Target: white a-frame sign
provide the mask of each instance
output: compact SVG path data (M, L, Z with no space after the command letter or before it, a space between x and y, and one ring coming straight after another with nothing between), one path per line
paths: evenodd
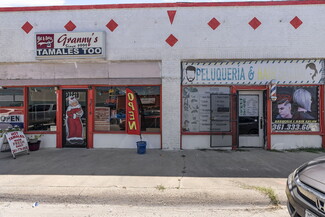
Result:
M7 140L10 146L11 152L15 160L16 156L15 155L20 153L25 152L28 154L29 154L29 149L28 142L26 138L26 137L22 131L15 131L11 132L7 132L6 135Z

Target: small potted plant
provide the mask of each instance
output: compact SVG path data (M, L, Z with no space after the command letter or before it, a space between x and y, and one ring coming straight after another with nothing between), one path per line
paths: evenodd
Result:
M29 148L30 151L34 151L39 150L40 145L41 141L40 139L42 136L42 134L30 134L32 135L27 135L28 144Z

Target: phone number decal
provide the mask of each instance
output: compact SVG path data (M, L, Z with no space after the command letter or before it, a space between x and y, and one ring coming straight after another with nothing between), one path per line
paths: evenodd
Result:
M309 124L272 124L272 131L311 131L311 128Z

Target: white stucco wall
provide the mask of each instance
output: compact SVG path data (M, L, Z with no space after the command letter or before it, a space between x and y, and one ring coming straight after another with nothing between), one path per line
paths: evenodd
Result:
M94 137L94 148L127 148L136 149L137 147L136 141L141 141L139 136L137 135L114 134L113 134L95 134ZM160 143L161 145L160 139L161 141L160 135L156 135L144 134L146 135L142 135L142 141L146 141L147 145L146 148L149 149L159 149L161 148Z
M40 148L56 148L56 135L54 134L43 134L43 135L40 139L41 141Z
M182 138L182 149L211 149L211 145L210 147L211 141L211 136L209 135L183 135ZM212 148L225 149L231 149L232 147L232 136L230 135L214 135L214 147L212 147Z
M0 59L0 82L6 79L11 79L18 86L20 79L45 79L54 76L51 72L56 72L55 79L94 78L107 78L113 74L115 78L131 76L127 74L111 73L109 65L113 63L155 61L161 62L161 74L154 74L156 78L161 78L162 86L162 143L164 149L178 149L180 145L180 116L181 112L180 99L181 75L180 64L182 60L252 59L298 59L325 58L325 37L321 37L325 32L325 4L281 5L274 5L256 6L253 2L251 6L233 6L185 7L130 8L108 9L30 11L16 11L10 12L0 9L0 42L1 46ZM100 59L35 60L35 33L44 32L67 32L64 27L70 20L78 27L72 32L106 31L106 58ZM304 22L299 28L295 29L290 22L296 15ZM208 23L212 18L216 18L221 24L216 30L211 29ZM172 47L165 41L171 33L178 39L177 43ZM262 23L255 31L248 23L255 17ZM112 32L105 25L112 19L117 23L118 27ZM28 21L34 28L27 34L21 28ZM172 24L168 17L167 10L176 10L176 15ZM272 136L272 144L277 144L276 140L277 136ZM95 135L95 145L98 140L102 135ZM320 146L321 142L317 139L316 146ZM291 139L298 140L297 136ZM49 72L50 77L45 72ZM66 73L72 71L76 73Z
M303 148L321 148L322 141L322 137L318 135L272 135L271 138L271 149L278 150L296 149Z
M322 45L325 39L319 36L325 33L324 25L325 19L324 4L308 5L302 5L264 6L192 7L130 8L112 9L33 11L17 12L0 12L0 28L2 32L0 40L3 45L0 57L0 62L35 62L34 52L35 44L34 34L40 32L66 32L65 26L70 20L78 27L72 32L106 31L106 60L112 61L137 60L156 60L171 59L175 60L188 59L231 59L310 58L323 58L325 49ZM293 28L290 22L297 15L304 23L297 29ZM216 30L212 30L207 24L212 18L216 18L221 24ZM179 40L172 48L165 41L171 33ZM256 16L262 24L255 30L247 24ZM118 27L112 32L104 26L112 19L117 23ZM21 28L26 21L33 25L33 29L27 35ZM167 10L176 10L176 15L172 25L167 14Z

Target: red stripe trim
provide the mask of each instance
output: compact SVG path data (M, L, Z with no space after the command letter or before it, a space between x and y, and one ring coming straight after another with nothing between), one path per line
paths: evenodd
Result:
M24 134L52 134L56 135L56 132L54 131L26 131L28 132L24 132Z
M320 87L320 95L319 99L320 109L320 130L322 133L322 148L325 149L325 143L324 126L324 111L325 107L324 102L324 87L322 84Z
M266 116L267 123L264 124L265 127L266 125L266 148L267 150L271 150L272 148L271 133L272 135L272 102L270 98L270 89L269 85L266 91L267 91L267 97L266 102L267 100L266 108L266 112L267 118Z
M87 93L88 99L88 107L87 122L88 120L87 127L88 127L87 132L87 148L92 149L90 148L94 148L94 142L93 144L94 138L93 140L94 122L94 111L95 105L94 105L95 100L94 93L94 87L90 88Z
M182 135L233 135L233 132L229 131L230 132L182 132Z
M160 135L160 149L163 149L163 145L162 134L163 129L162 128L162 121L163 115L162 108L163 110L162 105L162 85L159 85L160 89L160 100L159 104L160 112L160 133L159 131ZM181 135L180 136L181 138Z
M63 146L63 141L62 143L63 135L62 129L63 127L63 117L62 113L63 111L62 104L63 100L62 89L58 89L57 91L56 89L56 100L57 104L56 121L56 128L57 126L56 133L57 131L56 140L56 148L62 148Z
M124 131L93 131L93 134L122 134L126 135L128 134ZM160 132L151 132L141 131L141 135L147 134L150 135L159 135L162 133Z
M28 132L28 111L27 113L28 109L28 89L29 88L25 87L23 89L23 96L24 100L23 105L24 125L24 132L25 134L27 130Z
M297 132L273 132L272 135L324 135L319 131L299 131Z
M29 11L39 11L72 10L79 10L102 9L120 9L143 8L153 8L172 7L170 8L177 7L230 7L237 6L235 7L242 6L272 6L295 5L308 5L321 4L325 4L325 1L315 0L311 0L309 1L284 1L250 2L213 2L191 3L157 3L135 4L116 4L94 5L81 5L59 6L45 6L23 7L6 7L0 8L0 12L6 12Z

